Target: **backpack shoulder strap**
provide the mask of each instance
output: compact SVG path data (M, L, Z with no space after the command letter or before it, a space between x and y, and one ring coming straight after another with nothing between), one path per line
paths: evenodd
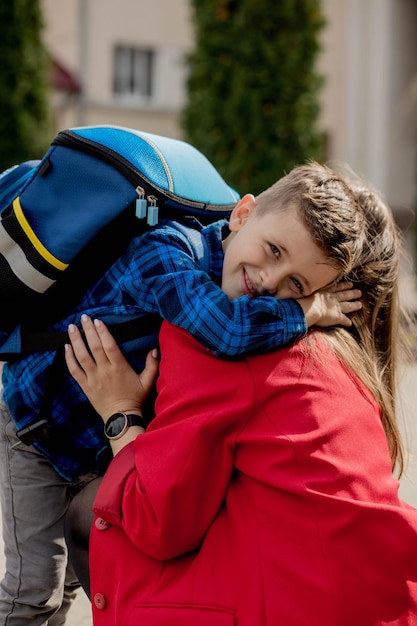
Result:
M208 247L205 238L200 234L204 226L194 217L187 217L181 222L172 221L172 226L186 237L191 246L197 263L200 269L208 274L210 267L210 257Z

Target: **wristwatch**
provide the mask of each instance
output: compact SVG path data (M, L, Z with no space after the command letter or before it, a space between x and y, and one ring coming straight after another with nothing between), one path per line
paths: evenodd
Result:
M117 412L108 419L104 426L104 435L110 440L116 440L123 436L131 426L139 426L145 429L148 425L148 420L142 416L133 414L126 414L122 412Z

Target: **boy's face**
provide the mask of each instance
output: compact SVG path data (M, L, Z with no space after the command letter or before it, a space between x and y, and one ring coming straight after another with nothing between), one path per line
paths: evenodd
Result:
M222 288L231 300L245 295L252 298L261 295L269 295L278 299L293 298L297 299L311 294L335 281L339 275L338 271L329 264L329 260L315 243L295 208L289 207L284 210L267 212L261 216L257 215L254 196L246 195L233 210L229 223L231 234L223 241L224 261L222 280Z

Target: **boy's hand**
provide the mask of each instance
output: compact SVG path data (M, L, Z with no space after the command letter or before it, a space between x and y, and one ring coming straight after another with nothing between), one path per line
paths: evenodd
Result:
M88 316L83 315L81 320L89 350L85 344L80 332L76 326L71 324L68 329L71 345L66 346L65 358L69 371L86 395L95 409L105 421L115 412L134 413L141 414L142 406L156 378L158 370L158 363L155 350L148 354L145 367L141 374L136 373L122 354L116 342L103 322L97 320L93 322Z
M353 282L342 282L335 286L320 290L305 298L297 299L303 309L306 319L308 327L315 325L323 327L336 325L351 326L352 322L347 314L362 309L362 304L358 299L363 295L359 289L353 289Z

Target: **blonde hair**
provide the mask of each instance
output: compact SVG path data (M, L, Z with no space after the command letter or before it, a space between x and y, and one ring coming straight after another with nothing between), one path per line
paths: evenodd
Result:
M396 417L395 402L397 387L397 377L398 355L402 345L402 330L400 324L402 313L399 300L399 277L402 242L391 211L377 192L369 187L358 185L355 190L366 219L365 244L348 277L362 290L362 309L351 314L352 327L345 329L340 328L331 332L328 337L335 351L361 379L377 400L381 408L381 419L388 440L393 466L397 466L401 476L404 463L404 454Z
M356 196L345 180L329 167L313 162L304 165L296 167L289 173L256 197L256 209L260 215L270 211L282 211L295 207L311 234L316 245L323 250L332 263L339 271L341 277L351 271L355 259L360 252L363 241L364 215Z
M315 333L316 341L325 340L351 372L355 373L375 397L381 408L381 419L388 441L393 467L398 466L400 475L403 468L403 450L395 412L397 364L397 349L400 343L400 310L398 288L401 248L401 239L391 211L378 192L347 170L341 174L327 166L313 162L296 168L256 198L257 206L260 213L272 210L282 210L295 206L315 241L340 272L340 276L351 280L362 292L362 309L351 314L352 326L327 329L321 333ZM312 342L307 340L306 345L311 346Z

